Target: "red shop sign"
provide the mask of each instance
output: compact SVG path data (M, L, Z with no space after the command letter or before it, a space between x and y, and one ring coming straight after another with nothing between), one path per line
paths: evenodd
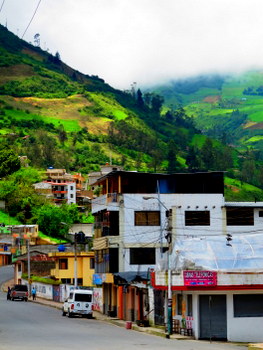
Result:
M184 281L184 286L192 286L190 287L199 286L216 286L217 284L217 272L211 271L191 271L185 270L187 271L183 271Z

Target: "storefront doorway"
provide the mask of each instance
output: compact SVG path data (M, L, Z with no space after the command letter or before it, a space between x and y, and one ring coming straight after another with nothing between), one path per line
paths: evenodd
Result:
M199 339L221 340L227 340L227 330L226 307L226 295L199 295L199 303L200 325L200 334Z

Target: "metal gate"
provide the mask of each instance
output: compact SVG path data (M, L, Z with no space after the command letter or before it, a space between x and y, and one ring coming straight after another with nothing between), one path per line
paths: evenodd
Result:
M227 331L226 308L226 295L199 295L199 303L200 325L200 339L204 339L225 340L227 339Z
M60 295L60 286L53 285L53 300L59 302L61 301L60 298L61 300Z
M164 307L165 295L165 291L161 290L154 290L154 309L155 311L154 316L154 320L156 325L163 325L165 324L164 319Z

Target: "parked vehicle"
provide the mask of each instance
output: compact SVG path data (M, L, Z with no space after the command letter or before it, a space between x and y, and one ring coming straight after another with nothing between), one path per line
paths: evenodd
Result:
M70 292L69 297L66 299L63 305L62 310L62 316L66 316L71 317L75 315L79 315L83 317L92 318L93 314L93 291L91 290L86 290L76 289L71 291Z
M28 300L28 289L27 285L17 284L11 288L10 294L10 298L12 301L16 299L18 299L26 301Z

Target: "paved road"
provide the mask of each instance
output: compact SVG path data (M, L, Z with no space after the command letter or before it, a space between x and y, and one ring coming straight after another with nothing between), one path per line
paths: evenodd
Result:
M62 317L60 311L56 309L31 302L15 301L7 301L5 293L0 293L0 350L43 350L48 348L54 350L58 350L62 349L79 350L112 350L156 349L197 350L245 350L247 347L223 343L211 343L202 341L188 340L171 340L126 329L102 321L77 318L72 318ZM8 270L0 268L0 282L9 279Z

